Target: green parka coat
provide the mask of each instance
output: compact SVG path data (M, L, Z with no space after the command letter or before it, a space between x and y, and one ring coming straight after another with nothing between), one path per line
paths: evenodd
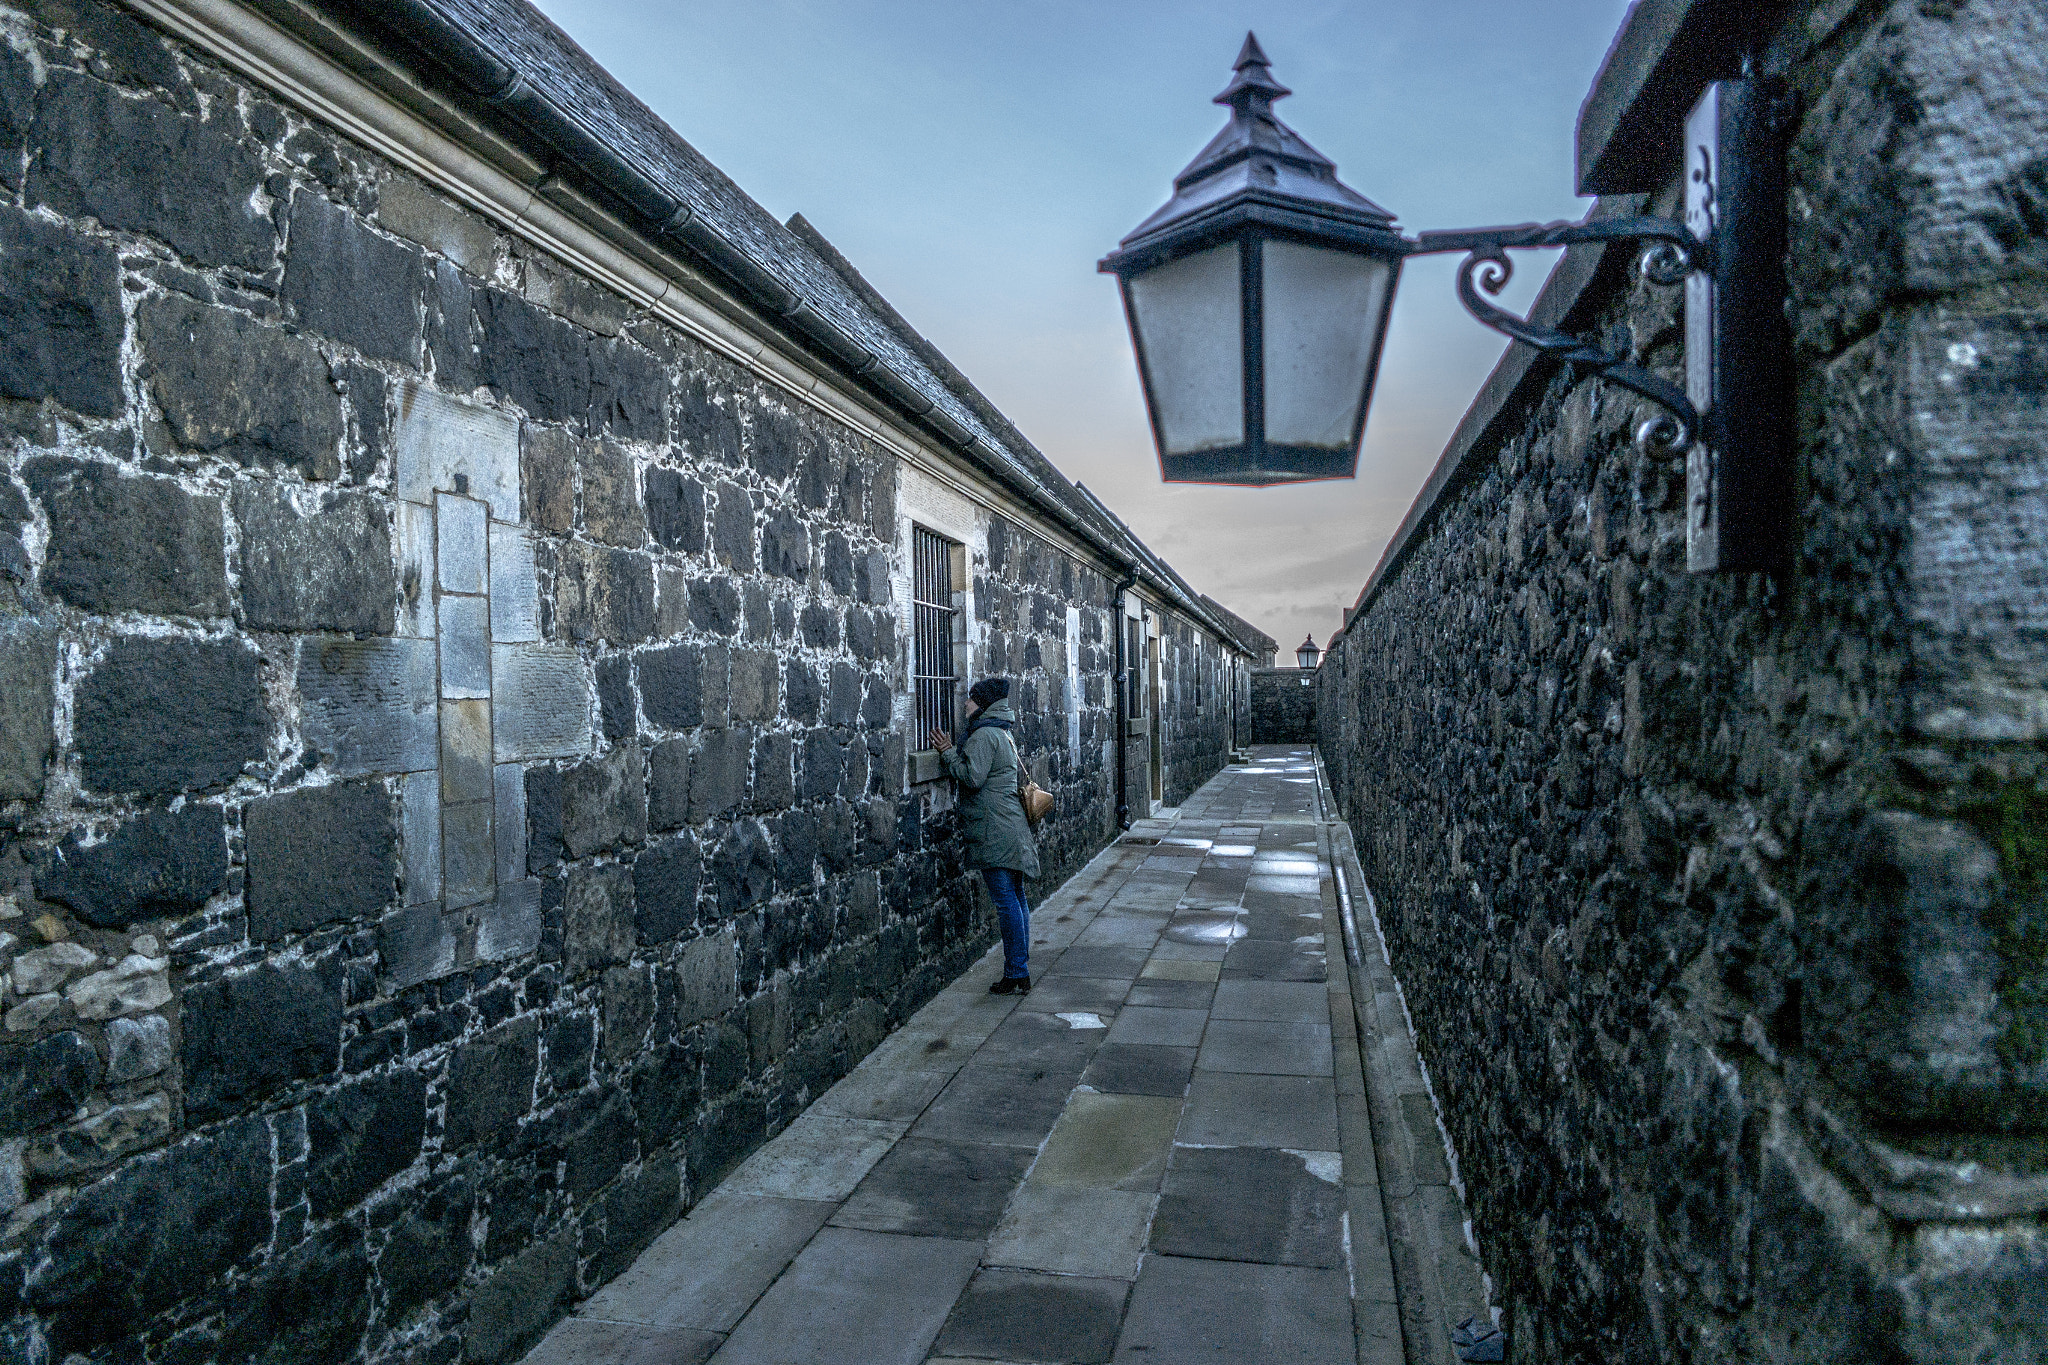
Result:
M960 809L970 868L1009 868L1035 880L1041 873L1035 841L1018 796L1019 758L1010 730L1000 725L984 724L975 727L956 745L941 755L949 774L957 781L961 792ZM977 715L976 720L1015 722L1015 714L1007 699L997 701Z

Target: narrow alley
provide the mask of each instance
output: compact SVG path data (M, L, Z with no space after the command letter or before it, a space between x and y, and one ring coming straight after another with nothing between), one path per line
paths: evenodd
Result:
M1427 1103L1402 1105L1395 1076L1408 1047L1405 1026L1367 1050L1388 1090L1392 1162L1377 1158L1342 925L1349 894L1333 873L1333 831L1312 750L1269 746L1216 776L1178 810L1138 824L1033 912L1034 989L1022 998L988 994L1001 958L993 949L536 1347L528 1365L799 1365L937 1362L1358 1362L1451 1361L1446 1315L1481 1314L1476 1266L1459 1240L1419 1236L1398 1255L1390 1251L1382 1172L1398 1181L1395 1221L1444 1160ZM1428 1125L1417 1142L1402 1127L1404 1111ZM1403 1298L1416 1346L1403 1353ZM1368 960L1383 967L1368 923ZM1397 1291L1397 1276L1430 1290Z

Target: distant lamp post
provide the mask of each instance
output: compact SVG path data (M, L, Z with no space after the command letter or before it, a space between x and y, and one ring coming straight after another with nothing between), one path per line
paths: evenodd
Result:
M1230 122L1176 178L1172 197L1098 265L1119 280L1164 480L1257 486L1354 475L1401 265L1411 255L1463 251L1457 294L1478 320L1573 367L1622 385L1664 410L1639 426L1636 439L1651 454L1687 457L1689 563L1693 569L1775 568L1788 542L1791 353L1783 313L1783 102L1764 82L1748 78L1711 83L1686 121L1686 221L1637 216L1401 235L1391 213L1337 181L1335 166L1273 115L1272 103L1285 95L1255 37L1248 34L1220 103L1230 107ZM1684 387L1649 372L1597 342L1533 323L1488 303L1513 275L1508 249L1645 241L1639 269L1654 284L1687 286Z
M1320 653L1311 633L1297 649L1296 654L1298 665L1302 670L1311 670L1317 667Z

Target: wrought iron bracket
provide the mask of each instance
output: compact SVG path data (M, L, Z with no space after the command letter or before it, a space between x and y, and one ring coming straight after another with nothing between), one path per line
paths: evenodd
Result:
M1423 232L1409 244L1408 255L1468 252L1459 268L1457 289L1460 300L1479 322L1574 368L1611 381L1651 401L1664 411L1638 427L1637 441L1655 454L1682 455L1701 429L1700 414L1684 389L1585 338L1531 322L1491 303L1511 279L1514 269L1509 249L1550 248L1590 243L1649 242L1638 261L1643 278L1658 285L1677 286L1694 270L1713 270L1712 245L1696 237L1683 223L1663 218L1631 216L1580 222L1562 222Z

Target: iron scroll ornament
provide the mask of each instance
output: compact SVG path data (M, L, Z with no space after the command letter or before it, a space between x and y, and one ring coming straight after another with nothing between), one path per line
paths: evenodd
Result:
M1700 428L1700 415L1683 389L1584 338L1536 324L1496 306L1481 295L1498 295L1514 274L1509 249L1556 247L1587 243L1649 241L1638 265L1645 280L1664 286L1681 284L1692 269L1712 270L1711 245L1695 236L1684 224L1664 218L1632 216L1597 220L1421 232L1405 254L1469 253L1459 268L1457 289L1460 300L1479 322L1575 368L1609 380L1657 404L1664 412L1639 426L1636 439L1647 449L1669 455L1686 450Z

